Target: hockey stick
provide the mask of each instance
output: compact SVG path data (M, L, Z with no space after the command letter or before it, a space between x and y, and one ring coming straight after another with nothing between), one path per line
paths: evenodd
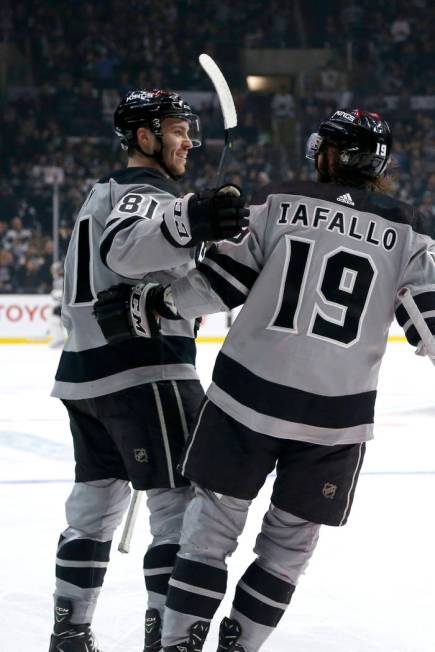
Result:
M204 53L199 56L199 63L207 74L213 84L218 97L224 122L225 132L225 141L218 168L216 186L221 186L223 182L228 155L232 147L232 138L233 130L237 125L237 115L233 97L226 81L220 69L212 58L208 55Z
M120 541L118 547L118 551L122 553L128 553L130 549L130 545L134 527L137 517L141 499L142 497L143 491L138 490L134 490L132 496L128 512Z
M404 287L399 291L398 296L399 299L403 305L407 312L420 337L428 356L435 365L435 337L430 330L425 320L417 306L408 287Z

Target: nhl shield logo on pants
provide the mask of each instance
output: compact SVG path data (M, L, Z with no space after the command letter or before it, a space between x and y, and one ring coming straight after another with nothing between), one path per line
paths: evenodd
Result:
M148 454L146 449L144 448L136 448L138 449L134 449L134 456L136 461L140 463L147 463L148 461Z
M338 487L334 484L329 482L325 482L322 489L322 493L324 497L330 499L334 499Z

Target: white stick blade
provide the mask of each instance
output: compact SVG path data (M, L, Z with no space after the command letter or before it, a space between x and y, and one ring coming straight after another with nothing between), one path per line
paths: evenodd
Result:
M208 55L204 53L199 56L199 63L212 81L219 99L224 121L225 129L233 128L237 126L237 113L232 95L228 85L220 69L212 58Z

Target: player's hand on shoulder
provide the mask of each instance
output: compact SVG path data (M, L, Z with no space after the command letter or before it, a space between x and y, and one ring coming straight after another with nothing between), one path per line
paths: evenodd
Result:
M159 335L160 329L160 316L169 319L180 319L172 298L171 286L166 287L153 283L135 285L119 284L97 294L98 299L94 305L93 313L106 339L110 343L121 341L126 338L139 336L149 338Z
M162 225L162 232L171 244L177 247L191 247L203 242L224 240L239 235L244 228L248 226L249 211L245 205L245 200L239 188L233 185L227 185L216 189L206 190L197 194L191 193L180 199L175 200L164 213Z

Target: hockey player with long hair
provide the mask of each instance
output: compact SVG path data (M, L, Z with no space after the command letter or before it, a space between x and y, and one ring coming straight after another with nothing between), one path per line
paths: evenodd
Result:
M193 266L202 240L215 240L239 233L246 220L241 196L210 192L205 196L192 194L181 200L176 180L184 174L190 149L201 144L198 119L184 99L172 92L138 90L130 91L121 101L114 114L115 131L128 155L128 165L95 183L78 215L65 261L65 282L61 315L68 336L59 363L52 395L61 399L69 414L75 457L75 485L66 503L67 527L60 536L56 558L55 623L49 652L89 652L97 649L90 625L109 561L112 537L129 503L130 485L147 493L152 541L142 563L148 600L145 623L145 651L152 652L160 649L160 623L170 574L177 554L183 514L192 494L190 482L179 475L176 465L204 394L195 369L195 320L162 321L160 335L152 340L130 336L108 343L92 315L97 293L122 282L127 288L145 280L167 283L186 274ZM193 235L186 247L174 247L163 221L181 205ZM109 313L116 318L116 294L109 293Z
M237 548L237 539L243 529L250 504L276 465L276 475L270 504L255 546L256 559L238 581L230 615L220 626L219 652L256 652L278 624L315 549L322 524L344 526L349 516L367 442L373 437L373 423L378 375L394 313L417 352L435 354L435 292L434 229L410 206L384 194L392 138L388 124L377 114L358 110L338 110L308 139L307 156L314 159L319 179L315 182L274 184L264 189L250 207L250 228L243 239L211 246L198 268L166 288L154 289L147 303L148 313L184 318L243 306L217 357L212 380L179 469L196 485L196 495L186 511L180 549L169 584L162 639L164 652L200 651L211 621L225 593L227 580L226 558ZM429 339L423 341L400 297L405 287L412 297L420 319L425 322Z

